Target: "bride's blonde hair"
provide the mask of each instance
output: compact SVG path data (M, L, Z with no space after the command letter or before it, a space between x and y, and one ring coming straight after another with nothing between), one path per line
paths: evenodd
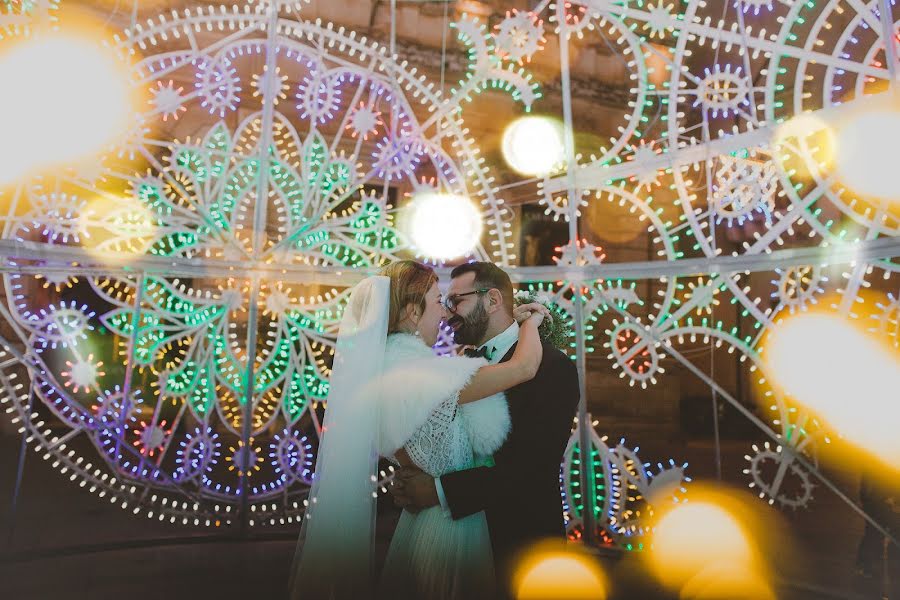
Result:
M388 330L388 334L397 332L400 320L404 309L408 304L412 304L423 312L425 307L425 296L434 283L438 282L438 276L431 267L412 260L401 260L392 263L381 269L379 275L390 277L390 300Z

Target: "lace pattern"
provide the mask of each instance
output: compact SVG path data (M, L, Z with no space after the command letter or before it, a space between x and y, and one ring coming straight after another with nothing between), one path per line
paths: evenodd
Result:
M434 477L469 466L472 455L471 446L458 405L458 392L440 404L431 414L427 420L413 435L404 447L411 460L422 470Z

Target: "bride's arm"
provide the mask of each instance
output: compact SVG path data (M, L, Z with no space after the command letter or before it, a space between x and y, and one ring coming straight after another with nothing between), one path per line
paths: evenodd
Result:
M482 399L506 390L531 379L536 375L542 359L543 352L538 328L544 317L544 313L536 312L520 324L519 339L514 353L509 361L494 365L488 365L480 368L460 392L458 403L464 404Z

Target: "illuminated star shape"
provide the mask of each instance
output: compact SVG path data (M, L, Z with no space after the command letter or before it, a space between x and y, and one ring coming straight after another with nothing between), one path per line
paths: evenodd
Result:
M651 145L642 144L634 148L634 152L631 158L637 165L652 165L655 161L658 154ZM647 166L647 168L641 170L635 177L637 183L639 188L650 188L658 183L659 172L655 167Z
M66 365L70 369L61 373L61 375L68 378L64 384L67 388L71 387L73 392L78 393L82 388L85 392L92 386L96 385L97 379L105 375L100 369L103 365L102 361L93 364L93 355L89 354L86 360L81 360L74 362L66 361Z
M696 302L696 310L698 314L712 315L713 307L720 304L719 300L717 296L718 288L710 282L702 279L695 284L694 282L688 282L688 286L689 290L685 293L688 301L692 300Z
M184 99L182 95L183 87L176 88L174 82L170 80L166 84L161 81L157 82L157 87L151 89L153 97L147 101L153 106L156 111L162 114L163 121L167 121L170 116L176 121L181 114L187 110L183 103Z
M360 137L364 140L368 140L369 135L373 134L379 127L384 125L383 121L381 118L381 112L377 111L361 102L358 107L354 110L347 127L353 138Z
M269 71L265 65L262 74L253 73L251 84L253 88L253 97L263 97L268 91L268 87L271 83L274 91L272 101L274 105L278 105L279 101L287 99L287 76L281 74L280 67L276 67L274 72L275 74L273 81L270 81Z
M162 420L158 425L141 421L140 427L134 430L139 439L134 441L133 445L138 448L141 454L152 457L158 451L162 450L168 438L172 433L172 428L166 429L167 420Z
M672 12L674 9L674 4L665 5L661 0L657 4L648 6L649 18L643 26L644 30L649 31L649 38L658 37L662 40L668 33L674 29L672 22Z

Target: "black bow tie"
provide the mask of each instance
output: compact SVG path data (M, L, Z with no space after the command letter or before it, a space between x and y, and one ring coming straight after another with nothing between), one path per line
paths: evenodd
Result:
M483 346L476 349L468 348L464 350L464 355L473 358L482 357L488 360L492 359L491 358L493 348L489 350L487 346Z

